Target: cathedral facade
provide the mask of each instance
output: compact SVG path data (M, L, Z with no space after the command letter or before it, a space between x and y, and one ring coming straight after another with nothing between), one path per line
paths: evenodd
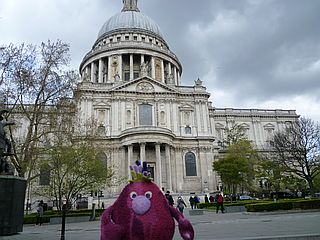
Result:
M84 122L92 120L96 121L99 135L98 139L99 145L103 147L108 164L116 168L118 177L129 177L129 168L136 160L147 161L149 169L156 183L164 189L179 193L216 191L220 186L219 178L212 169L212 163L219 158L220 151L223 147L224 129L238 123L244 128L247 136L257 148L263 149L268 143L273 132L296 120L299 116L292 110L229 109L215 108L209 100L210 95L199 79L195 81L193 86L183 86L182 71L182 66L178 58L170 49L159 27L151 18L140 12L137 5L137 0L123 0L123 10L109 19L104 23L92 48L86 55L80 65L81 80L76 91L79 118ZM117 193L121 186L115 186L111 192Z

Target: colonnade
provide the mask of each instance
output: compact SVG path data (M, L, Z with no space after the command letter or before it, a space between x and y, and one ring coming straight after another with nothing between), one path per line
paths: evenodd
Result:
M98 83L110 83L118 81L125 81L132 80L138 77L148 76L161 82L168 84L176 85L180 85L180 78L179 69L172 63L163 59L154 56L142 54L119 54L101 58L98 60L93 61L85 66L81 73L83 81ZM124 68L129 68L129 79L125 74ZM124 56L129 56L129 63L124 63ZM137 62L137 57L139 59Z
M155 171L154 182L161 188L165 179L166 185L166 189L172 190L172 178L171 159L171 155L170 151L171 146L167 144L164 144L165 151L164 158L161 157L161 143L155 142L157 143L148 143L154 146L155 154L155 159L146 159L146 145L147 143L143 142L139 142L134 144L139 146L139 154L137 153L134 154L134 149L133 144L128 144L130 145L125 146L124 150L128 149L127 150L127 158L126 160L128 168L129 169L129 166L135 164L135 160L134 155L140 155L139 160L142 162L147 161L147 164L155 167ZM132 177L128 169L128 175L129 179Z

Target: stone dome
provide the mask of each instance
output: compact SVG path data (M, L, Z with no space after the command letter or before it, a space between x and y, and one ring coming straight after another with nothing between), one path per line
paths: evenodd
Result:
M163 39L163 34L162 34L159 26L150 18L144 14L138 11L124 11L115 15L105 22L98 34L98 39L106 35L114 33L118 31L125 30L134 30L156 35L162 39Z

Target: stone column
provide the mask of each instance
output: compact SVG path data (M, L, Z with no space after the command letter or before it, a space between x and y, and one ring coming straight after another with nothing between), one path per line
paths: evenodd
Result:
M156 177L157 181L156 182L161 189L162 185L161 187L162 184L162 177L161 173L162 175L161 166L161 156L160 147L160 143L156 143L155 145L156 153L156 167L157 179Z
M177 69L175 65L173 69L174 75L174 79L175 85L178 85L177 80Z
M145 55L141 54L141 64L144 63L144 56Z
M130 64L129 62L130 66L130 79L131 81L134 77L133 66L133 54L130 54Z
M101 57L99 60L99 68L98 81L99 83L103 83L103 63L104 65L103 60Z
M145 161L146 161L145 153L145 149L146 143L142 142L140 144L140 161L141 163Z
M181 80L179 72L178 72L177 76L177 80L179 87L181 84Z
M171 158L170 149L170 145L166 144L165 147L166 160L167 170L167 190L168 188L171 192L172 190L172 180L171 163Z
M95 65L93 61L91 64L91 82L95 82Z
M198 166L196 170L197 170L197 176L201 176L201 191L204 192L208 192L208 188L207 183L208 179L207 172L209 166L207 166L206 156L206 148L202 147L203 148L199 148L199 155L197 160L196 166Z
M125 169L119 169L119 171L123 176L127 175L128 177L130 176L130 172L129 168L128 161L125 161L126 157L125 158L126 154L126 147L124 146L122 147L121 148L121 159L123 159L118 166L122 168L122 167Z
M112 68L111 61L112 57L110 55L108 58L108 68L107 81L110 80L112 80Z
M185 173L184 165L183 163L184 159L183 153L181 148L176 148L175 151L175 162L174 160L175 166L175 170L173 178L174 178L175 184L175 191L179 192L182 191L183 183L183 177Z
M128 157L127 161L128 163L128 167L132 164L133 152L133 145L128 145ZM131 175L129 169L128 172L129 174L128 175L129 179L131 179Z
M120 79L121 81L123 77L122 68L122 56L120 53L119 58L119 66L118 70L119 68L119 73L118 73L120 77Z
M153 56L151 58L151 76L154 80L155 78L155 60Z
M90 80L88 79L89 75L89 67L87 66L86 65L85 69L84 73L85 72L84 80L86 81Z
M168 76L170 76L172 72L171 65L170 61L168 64Z
M161 80L164 84L165 83L165 79L164 66L164 62L165 61L161 60Z

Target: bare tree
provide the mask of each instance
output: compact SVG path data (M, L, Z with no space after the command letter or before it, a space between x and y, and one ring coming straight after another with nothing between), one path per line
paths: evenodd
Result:
M225 136L225 140L224 138L223 143L229 146L233 144L235 144L242 140L246 140L247 138L245 132L245 128L243 127L244 126L239 124L235 124L230 127L226 127L224 130Z
M286 171L294 174L303 179L305 179L309 186L311 194L312 196L314 193L314 180L317 175L320 174L320 125L316 123L310 119L301 117L297 123L286 127L284 131L277 132L274 136L274 144L276 159L279 164L285 167Z
M48 116L54 114L61 114L61 112L54 110L58 109L54 107L64 99L71 98L73 87L79 76L73 71L67 70L69 62L69 45L59 41L43 43L39 46L21 44L19 47L12 44L0 47L0 90L2 106L10 111L6 117L13 115L15 120L19 121L18 127L20 126L23 130L23 137L15 141L13 145L14 153L14 157L11 159L17 170L20 176L24 176L29 180L33 177L32 172L40 155L39 150L42 146L46 135L50 134L53 128L47 128L50 123ZM67 111L62 114L68 114Z

